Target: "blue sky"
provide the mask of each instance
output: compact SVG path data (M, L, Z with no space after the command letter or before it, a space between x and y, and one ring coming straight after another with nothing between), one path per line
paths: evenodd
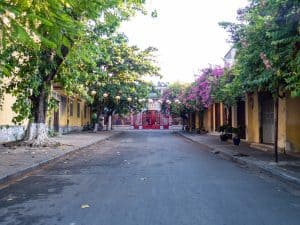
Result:
M218 22L223 21L235 21L236 15L236 10L246 5L247 0L187 0L183 1L175 0L148 0L146 8L149 11L156 9L159 17L154 19L149 16L138 15L122 25L120 30L128 36L131 44L135 44L142 48L150 46L157 47L159 51L157 54L158 63L161 68L161 73L164 77L163 80L172 82L175 81L189 82L194 79L194 75L202 68L211 64L223 64L222 58L230 48L230 44L225 40L228 40L228 35L223 29L218 26Z

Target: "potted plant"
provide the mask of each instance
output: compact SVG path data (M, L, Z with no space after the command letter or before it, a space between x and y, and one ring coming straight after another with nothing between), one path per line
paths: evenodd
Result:
M240 144L240 140L239 133L240 133L239 128L232 128L233 138L232 137L233 143L233 144L238 146Z
M227 141L229 137L228 132L227 134L228 126L229 125L223 125L219 127L218 131L221 132L220 137L221 141Z

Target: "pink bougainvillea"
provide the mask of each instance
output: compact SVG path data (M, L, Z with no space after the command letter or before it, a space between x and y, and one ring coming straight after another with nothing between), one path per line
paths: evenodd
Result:
M206 68L201 70L201 72L197 77L194 83L191 87L188 92L187 99L189 101L194 101L195 105L195 109L200 107L207 108L208 108L211 103L211 87L212 83L216 82L224 73L224 69L223 68L219 66L214 66L216 67L212 67Z
M211 95L212 85L216 84L220 78L224 73L224 68L218 66L213 67L209 67L201 70L199 75L197 75L196 79L187 90L182 90L174 97L171 90L167 89L162 96L162 100L165 101L168 99L178 99L187 109L198 110L209 107L212 102Z

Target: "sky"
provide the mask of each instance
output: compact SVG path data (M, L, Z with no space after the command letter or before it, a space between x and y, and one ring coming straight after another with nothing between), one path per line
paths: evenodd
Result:
M190 82L194 80L194 75L198 73L200 69L212 65L223 65L223 58L232 45L228 41L229 35L217 24L222 21L235 21L237 8L238 9L248 4L246 0L187 0L183 1L175 0L147 0L146 9L150 12L156 8L159 17L153 18L150 16L138 15L122 25L120 31L125 33L128 36L130 44L139 46L141 48L145 48L151 46L158 48L157 57L158 65L160 66L164 81L172 82L176 81L185 82Z

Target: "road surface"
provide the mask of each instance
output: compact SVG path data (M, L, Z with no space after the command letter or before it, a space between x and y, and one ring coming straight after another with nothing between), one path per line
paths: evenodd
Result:
M37 224L46 225L165 225L292 225L300 225L300 197L275 180L269 179L257 173L220 158L201 145L191 142L170 132L160 131L128 131L113 139L97 144L50 165L46 168L36 171L24 178L0 190L0 225L33 225Z

